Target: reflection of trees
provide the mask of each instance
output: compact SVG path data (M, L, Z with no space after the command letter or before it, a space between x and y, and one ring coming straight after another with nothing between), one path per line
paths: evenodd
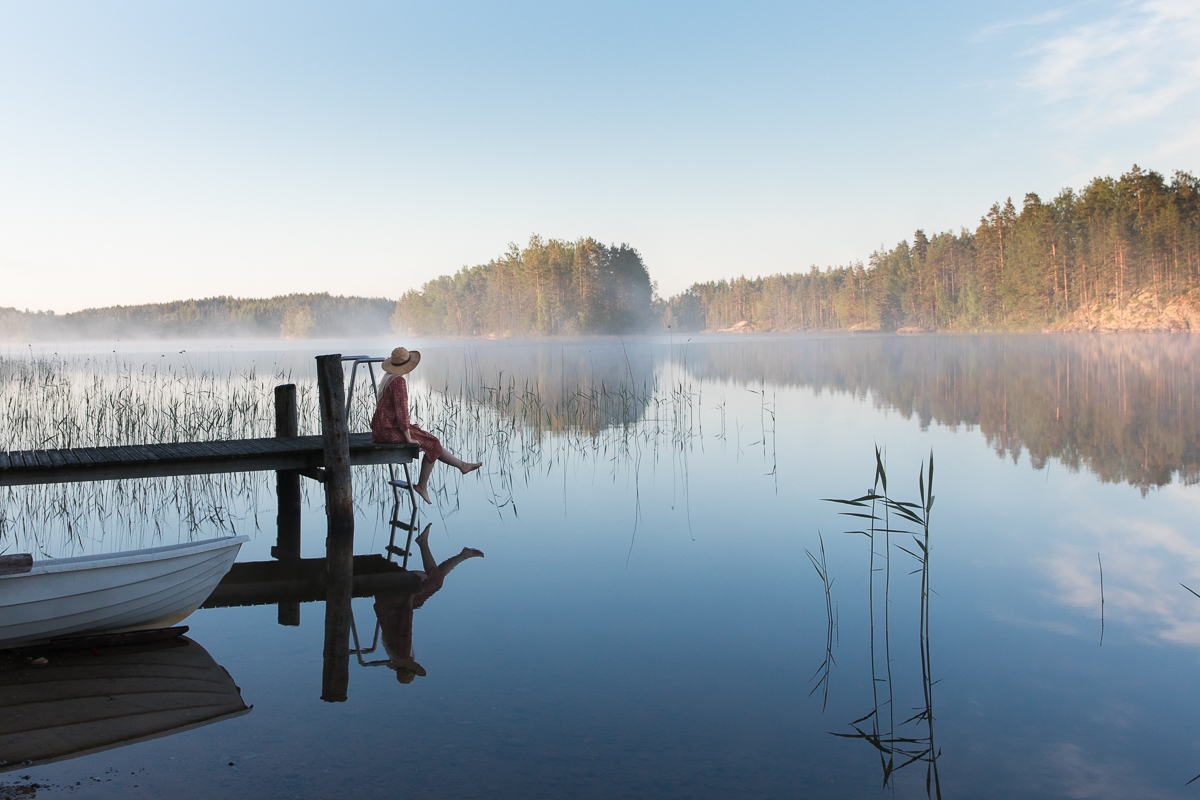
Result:
M497 508L515 507L513 487L576 459L606 464L613 470L630 467L635 477L644 457L650 463L669 452L686 474L686 452L700 433L700 397L688 383L655 371L665 358L667 348L657 351L654 343L624 342L615 338L545 343L484 343L458 349L428 348L416 373L417 384L410 396L414 416L455 453L467 453L485 462L484 475ZM436 495L440 508L456 508L458 477L449 475Z
M608 427L629 425L643 420L654 391L654 360L648 347L627 347L618 340L597 339L575 343L497 345L426 352L416 377L440 395L493 407L500 415L525 427L544 432L574 431L594 434Z
M918 418L923 427L933 421L950 426L978 426L998 455L1017 458L1024 449L1037 469L1053 457L1075 470L1083 466L1105 481L1130 483L1143 489L1168 484L1176 476L1186 484L1200 481L1200 416L1195 397L1200 364L1200 341L1187 335L1129 334L1108 336L973 336L965 337L819 336L690 346L690 370L700 378L810 387L872 396L876 403Z

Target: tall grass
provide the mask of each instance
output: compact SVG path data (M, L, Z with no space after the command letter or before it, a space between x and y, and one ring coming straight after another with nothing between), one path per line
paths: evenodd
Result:
M658 374L611 383L547 385L498 372L490 374L467 366L454 384L414 381L409 394L414 420L439 437L451 452L486 462L482 476L489 500L500 514L516 514L519 489L548 470L586 463L609 470L614 481L624 473L636 484L642 464L669 458L686 496L688 451L703 444L703 388L682 376L664 380ZM113 355L0 358L0 450L44 449L264 437L274 435L273 389L280 383L296 383L301 434L318 433L316 376L273 370L171 366L141 363ZM187 537L258 528L260 508L273 509L273 485L267 472L0 488L0 551L14 547L50 555L91 547L144 546L173 531ZM390 502L384 466L355 468L355 504L385 524ZM451 514L458 508L463 478L452 470L441 470L435 483L436 513ZM376 399L360 376L350 412L351 430L368 430ZM773 413L770 409L771 431L764 424L759 439L774 461ZM714 438L725 439L724 398L719 399L720 426L709 426Z
M273 386L291 379L287 374L260 375L253 366L242 372L136 363L110 356L0 358L0 450L50 449L273 436ZM188 538L211 530L237 532L239 524L257 525L262 492L268 488L265 473L236 473L216 475L15 487L0 489L0 550L15 546L48 555L82 548L108 533L121 535L123 546L141 546L160 540L165 530L176 530ZM312 419L315 406L315 386L298 393L302 419Z
M495 507L516 512L513 489L527 484L535 475L578 462L608 465L614 478L623 467L635 467L644 458L655 464L666 455L682 474L686 492L687 452L701 441L703 389L682 379L665 385L657 375L638 382L603 383L552 387L499 372L488 375L466 368L458 385L425 386L409 395L414 419L440 438L450 450L465 457L482 460ZM447 484L439 500L456 506L458 481Z

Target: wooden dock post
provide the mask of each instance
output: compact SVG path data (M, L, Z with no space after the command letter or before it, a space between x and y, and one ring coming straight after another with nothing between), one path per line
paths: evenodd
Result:
M317 356L317 372L325 470L324 482L328 531L326 543L327 556L325 628L322 688L322 699L329 702L346 701L348 688L350 623L352 610L354 513L348 424L345 409L344 376L340 354Z
M295 470L276 471L277 505L277 543L271 553L274 558L283 561L299 561L301 557L301 510L302 504L300 484L301 474ZM277 438L295 437L299 435L297 396L295 383L276 386L274 391L275 413L275 433ZM288 626L298 626L300 622L300 603L284 600L278 604L278 624Z

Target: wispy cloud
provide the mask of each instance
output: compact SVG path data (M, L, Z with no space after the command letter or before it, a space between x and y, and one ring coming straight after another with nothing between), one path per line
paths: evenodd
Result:
M1193 0L1142 0L1123 3L1101 19L1068 29L1034 46L1030 53L1036 60L1026 79L1026 86L1040 93L1047 104L1060 104L1079 121L1099 126L1146 121L1173 109L1195 107L1200 90L1200 4Z
M1015 29L1030 27L1038 27L1063 19L1065 12L1063 8L1048 11L1032 16L1019 19L995 23L985 27L976 34L976 39L984 39Z
M1184 583L1200 591L1200 547L1187 532L1174 525L1145 519L1107 516L1084 521L1081 531L1088 530L1087 541L1060 541L1042 563L1053 585L1052 596L1066 605L1092 611L1098 618L1100 610L1098 550L1103 558L1106 609L1109 622L1121 623L1152 638L1173 643L1200 646L1200 602L1179 584Z

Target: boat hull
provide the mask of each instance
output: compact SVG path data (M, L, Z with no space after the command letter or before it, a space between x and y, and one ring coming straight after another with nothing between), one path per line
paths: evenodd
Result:
M246 536L239 536L100 556L38 561L28 573L0 577L0 649L34 645L65 637L172 626L187 617L203 603L232 565Z

